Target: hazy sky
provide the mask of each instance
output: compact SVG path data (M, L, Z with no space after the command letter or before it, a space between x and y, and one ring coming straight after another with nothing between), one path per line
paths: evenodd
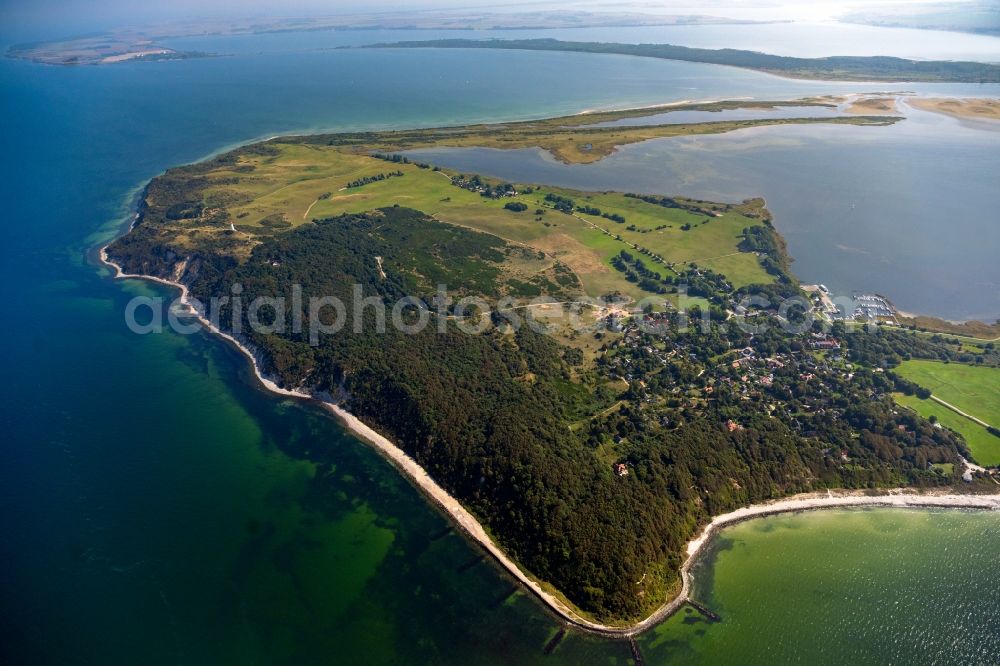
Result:
M47 37L58 35L70 35L124 25L146 24L163 20L208 17L267 15L328 15L340 13L369 12L396 9L431 7L457 7L463 4L458 0L443 0L406 2L383 0L368 0L361 2L354 0L291 0L284 2L273 0L0 0L0 30L5 34L30 34Z
M584 9L592 11L631 11L647 13L699 13L736 18L810 20L829 19L850 9L878 4L908 4L914 0L879 0L873 3L860 0L833 2L826 0L581 0L568 1L545 0L501 2L478 0L290 0L283 2L275 0L0 0L0 30L6 35L31 35L36 38L72 35L117 26L150 23L169 19L260 15L279 16L324 15L417 9L460 9L485 12L554 9Z

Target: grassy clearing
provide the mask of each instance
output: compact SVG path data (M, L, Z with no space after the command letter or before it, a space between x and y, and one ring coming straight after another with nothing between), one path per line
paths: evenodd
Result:
M908 396L901 394L894 394L894 400L900 405L911 409L927 419L934 415L941 425L961 434L965 440L972 454L974 462L984 466L1000 466L1000 439L988 432L985 428L932 400L922 400L914 396Z
M542 253L550 265L557 260L575 272L588 294L595 296L618 291L638 299L648 295L611 266L611 259L624 249L634 253L638 246L683 270L692 264L724 274L736 286L772 282L756 255L737 250L744 228L763 224L763 203L733 205L694 202L703 213L662 206L612 192L583 192L550 187L518 186L520 196L493 200L451 184L452 173L385 161L347 148L295 143L270 143L278 154L243 154L235 164L223 165L208 175L212 184L206 190L206 200L226 209L236 229L250 238L342 213L356 213L397 204L423 211L446 223L482 231ZM599 208L603 213L622 215L627 222L619 223L598 215L568 214L554 210L544 197L550 193L573 199L579 205ZM347 188L350 182L398 171L404 175ZM504 209L504 205L517 200L529 206L523 213ZM666 265L646 262L664 278L672 271Z
M695 214L686 210L666 208L617 193L588 193L562 190L562 194L569 196L579 203L599 208L603 212L619 213L626 218L626 223L617 223L601 217L583 214L578 216L619 236L627 243L644 247L668 261L679 264L695 264L724 274L738 287L754 283L770 283L772 279L761 266L755 254L738 252L743 229L760 224L759 220L748 218L743 212L723 206L699 202L707 209L715 210L720 217ZM610 257L622 249L621 243L606 237L608 241L595 243L611 253L604 259L610 267ZM665 277L666 269L653 264L652 268Z
M918 315L914 317L899 317L900 324L909 327L916 327L920 333L933 334L944 334L957 339L967 340L974 343L1000 342L1000 322L989 324L984 322L971 320L966 322L956 323L932 317Z
M1000 342L1000 338L996 336L1000 331L1000 324L990 325L998 327L996 331L983 329L984 333L991 337L978 337L936 330L912 329L909 325L897 326L889 324L881 324L886 327L910 331L915 335L927 338L937 336L944 340L960 344L962 350L972 353L979 353L989 345L995 346ZM986 325L981 322L968 321L964 323L969 325L978 324Z
M996 427L1000 427L1000 368L981 367L921 360L910 360L903 363L895 370L898 374L930 390L935 396Z

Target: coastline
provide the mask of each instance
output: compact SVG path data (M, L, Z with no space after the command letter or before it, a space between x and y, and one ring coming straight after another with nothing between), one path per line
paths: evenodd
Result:
M259 382L271 393L318 402L333 415L354 435L372 446L400 471L426 496L502 567L558 617L579 630L614 638L627 638L644 632L671 616L689 601L693 581L692 568L706 547L721 529L737 523L774 514L834 508L858 507L975 509L1000 511L1000 494L982 495L946 493L921 493L911 489L890 489L874 494L864 491L832 491L802 494L741 508L716 516L687 544L685 560L679 572L682 582L680 591L643 620L624 626L606 625L586 619L528 575L492 540L479 521L442 487L412 458L400 448L325 395L317 395L282 388L263 372L256 354L233 336L217 328L191 305L187 285L155 276L125 273L108 255L106 245L99 249L99 260L114 271L114 279L144 279L175 288L181 293L180 301L209 331L233 345L247 357Z

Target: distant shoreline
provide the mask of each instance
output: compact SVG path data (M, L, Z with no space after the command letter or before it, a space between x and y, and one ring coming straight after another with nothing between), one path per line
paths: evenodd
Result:
M400 448L335 402L331 396L281 388L263 372L256 353L234 337L216 327L192 306L187 286L182 283L148 275L126 273L107 253L107 245L99 249L100 262L114 270L114 279L144 279L180 290L180 300L199 321L214 334L230 343L245 355L250 362L256 377L263 387L274 394L318 402L329 411L353 434L372 446L400 471L493 559L557 616L578 630L614 638L626 638L642 633L670 617L689 601L693 582L692 567L706 547L721 529L744 521L776 514L811 510L865 506L895 508L946 508L992 510L1000 511L1000 494L982 495L946 493L920 493L910 489L893 489L867 495L865 491L832 491L805 494L741 508L715 517L687 544L685 561L680 570L681 590L643 620L627 626L607 625L588 620L526 573L491 539L479 521L439 484L412 458Z
M917 60L888 56L857 56L793 57L733 48L715 49L690 47L664 43L631 43L567 41L550 38L495 39L445 39L389 42L347 48L405 49L410 48L515 50L630 56L734 67L788 78L823 81L900 83L905 82L943 82L1000 83L1000 65L982 62L950 60Z
M639 12L530 12L476 13L399 10L400 11L317 16L305 19L279 16L264 16L208 19L118 28L94 34L14 44L8 48L5 56L43 64L66 66L114 64L130 60L164 60L198 57L219 57L218 53L182 52L156 42L192 38L346 31L458 31L489 30L499 32L521 30L570 30L582 28L606 29L672 26L759 25L791 22L783 19L756 20L710 16L699 14L646 14Z

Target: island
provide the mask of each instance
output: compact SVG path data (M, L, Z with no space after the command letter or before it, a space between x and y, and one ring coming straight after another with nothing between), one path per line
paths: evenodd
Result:
M135 61L157 61L207 57L213 54L197 51L183 51L165 46L142 34L115 34L82 37L59 41L18 44L9 47L6 53L7 57L46 64L65 65L104 65Z
M747 50L694 48L667 44L637 44L567 41L548 38L533 39L447 39L397 42L372 45L360 48L433 48L500 49L572 52L625 55L739 67L791 78L849 81L914 82L952 82L993 83L1000 82L1000 65L967 61L945 61L915 60L884 56L839 56L812 58L781 56Z
M456 172L407 155L412 149L481 146L498 149L538 147L569 163L600 160L621 145L663 136L726 132L763 123L893 123L899 118L861 115L605 127L603 122L669 113L667 106L493 125L279 137L232 150L195 164L170 169L145 187L133 225L101 252L118 277L145 277L178 287L194 316L247 353L264 385L278 393L317 400L382 453L506 569L564 619L586 630L625 636L647 628L688 600L690 562L715 529L730 522L777 511L859 504L997 507L997 483L987 460L1000 441L968 443L959 430L896 402L931 395L907 364L914 359L1000 374L1000 355L994 347L889 326L872 335L861 321L825 319L801 289L764 201L715 202L650 192L589 192ZM724 102L708 109L777 106L788 102Z
M133 60L168 60L216 55L202 52L184 51L165 46L165 42L187 37L269 34L292 32L383 30L493 30L591 28L687 25L752 24L759 21L700 15L671 15L628 12L593 12L577 10L510 11L499 13L477 11L413 9L370 13L345 13L328 16L254 16L247 18L209 17L168 21L152 25L122 27L105 32L56 40L16 44L8 49L7 56L51 65L107 65Z

